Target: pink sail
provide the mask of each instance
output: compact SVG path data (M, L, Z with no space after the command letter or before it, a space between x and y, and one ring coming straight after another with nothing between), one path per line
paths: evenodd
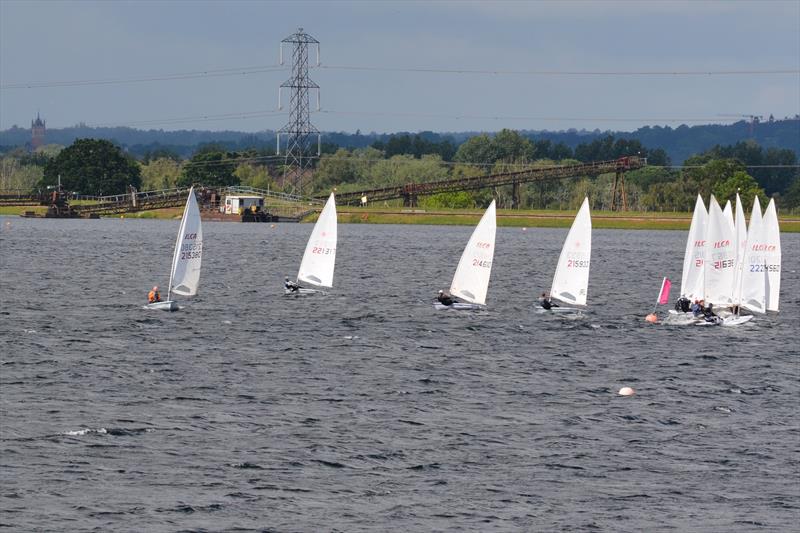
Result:
M669 295L671 287L671 281L665 277L662 282L662 285L658 301L659 304L667 304L669 300Z

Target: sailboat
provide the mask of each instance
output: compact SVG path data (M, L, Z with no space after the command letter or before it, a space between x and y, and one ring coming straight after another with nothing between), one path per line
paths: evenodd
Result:
M337 215L334 194L331 193L310 235L298 272L297 280L295 284L298 288L294 290L287 288L284 294L311 294L321 292L320 288L331 288L333 284L333 279L337 241ZM301 283L307 285L312 287L302 287Z
M742 263L742 270L737 285L740 307L755 313L764 314L768 311L779 311L779 301L781 262L780 235L774 200L771 201L762 218L759 200L755 196L747 236L746 245Z
M669 310L669 321L673 324L685 325L695 322L695 318L689 310L690 303L704 298L704 272L706 237L708 221L708 212L700 194L698 194L695 205L685 247L680 292L681 296L676 304L676 309Z
M708 213L703 202L702 197L698 194L687 239L684 258L681 285L681 296L692 301L703 298L704 265L706 234L708 219Z
M173 293L183 296L192 296L196 294L198 289L201 268L203 240L200 214L193 187L190 190L181 221L174 252L168 291L166 300L152 303L145 306L149 309L159 309L169 311L175 311L179 309L178 303L170 298Z
M575 218L564 243L558 262L549 294L549 298L557 300L567 305L555 304L549 310L555 312L574 312L586 305L591 257L591 238L592 226L588 198L585 198L580 209Z
M763 251L765 240L763 218L758 197L755 195L750 219L744 253L742 259L742 268L737 284L740 307L756 313L764 314L766 310L766 278L763 266L765 262Z
M463 252L450 287L449 294L454 300L453 304L447 305L438 301L433 304L436 309L480 309L484 307L492 268L496 231L496 206L493 200L476 227Z
M718 306L730 306L733 302L733 292L737 251L732 218L724 214L713 194L709 203L709 215L705 249L706 253L705 262L704 298L706 305L711 304Z
M780 233L779 225L774 198L773 197L763 215L764 235L764 268L766 279L766 307L767 311L779 312L779 300L782 256L781 256Z

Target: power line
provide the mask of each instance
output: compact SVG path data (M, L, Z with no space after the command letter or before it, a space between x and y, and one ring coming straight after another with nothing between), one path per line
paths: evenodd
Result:
M161 119L154 119L128 122L122 123L91 123L86 125L90 127L123 127L135 125L149 125L170 124L187 123L236 119L249 119L276 116L287 115L287 112L271 110L263 110L261 111L252 111L228 113L224 114L191 116Z
M541 76L638 76L642 77L655 76L687 77L710 76L746 76L791 75L800 74L800 69L790 68L767 69L713 70L694 70L686 69L664 70L522 70L487 69L408 67L394 67L359 65L321 65L309 67L311 68L355 71L423 73L471 75L518 75ZM197 71L123 78L44 81L21 82L0 84L0 90L63 87L73 87L99 85L115 85L148 82L245 75L288 70L288 68L278 64L209 69Z
M600 70L517 70L457 68L455 69L411 67L358 66L352 65L321 65L315 68L334 70L402 72L419 73L462 74L513 75L554 76L726 76L749 75L775 75L800 74L800 69L753 69L731 70L613 70L606 71Z
M611 117L568 117L546 116L496 115L454 115L430 113L383 112L322 110L315 113L339 115L387 116L417 118L432 118L462 120L514 120L537 121L562 121L585 122L695 122L715 123L724 122L735 120L733 118L723 119L719 117L687 118L643 117L633 118Z
M0 90L15 89L47 88L54 87L70 87L100 85L114 85L147 82L177 80L245 75L286 70L282 65L263 65L265 66L241 67L236 67L170 74L123 78L75 80L13 83L0 85Z

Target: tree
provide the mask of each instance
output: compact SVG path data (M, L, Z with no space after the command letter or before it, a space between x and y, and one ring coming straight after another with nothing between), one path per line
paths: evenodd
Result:
M762 205L766 205L768 201L766 194L755 179L743 171L735 171L728 179L718 182L715 186L713 192L720 204L724 204L726 200L734 201L737 192L739 193L744 209L749 210L752 206L755 196L758 196Z
M712 159L698 168L689 168L683 171L683 175L689 188L695 188L694 193L699 194L705 198L712 193L717 185L728 180L735 173L740 171L744 173L745 169L741 163L733 159ZM685 164L688 167L693 167L703 160L702 156L689 158Z
M13 157L3 157L0 161L0 190L8 190L31 191L35 189L37 183L41 181L43 175L43 171L42 167L34 165L22 165L19 160Z
M156 190L173 188L177 186L179 178L181 177L182 167L181 163L170 158L158 158L141 165L142 169L142 190Z
M92 195L125 194L129 185L138 188L141 184L141 169L134 159L123 153L119 147L108 141L95 139L79 139L63 150L46 164L41 182L41 186L53 186L57 184L60 176L62 186L69 191Z
M267 168L262 165L257 165L250 163L241 163L234 172L234 175L238 177L241 185L252 187L258 189L275 189L274 181L270 176Z
M234 174L236 167L236 154L227 152L219 151L215 145L204 148L193 156L189 162L184 166L182 174L178 181L178 185L183 186L194 184L200 184L211 187L236 185L240 184L239 177Z
M499 159L499 155L491 138L485 133L480 135L471 137L459 146L454 158L457 162L492 165Z

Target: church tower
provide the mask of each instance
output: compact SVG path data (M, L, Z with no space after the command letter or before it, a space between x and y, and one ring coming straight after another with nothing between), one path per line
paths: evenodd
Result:
M31 123L32 135L31 145L33 150L34 150L40 146L44 145L46 129L45 121L41 119L37 111L37 118Z

